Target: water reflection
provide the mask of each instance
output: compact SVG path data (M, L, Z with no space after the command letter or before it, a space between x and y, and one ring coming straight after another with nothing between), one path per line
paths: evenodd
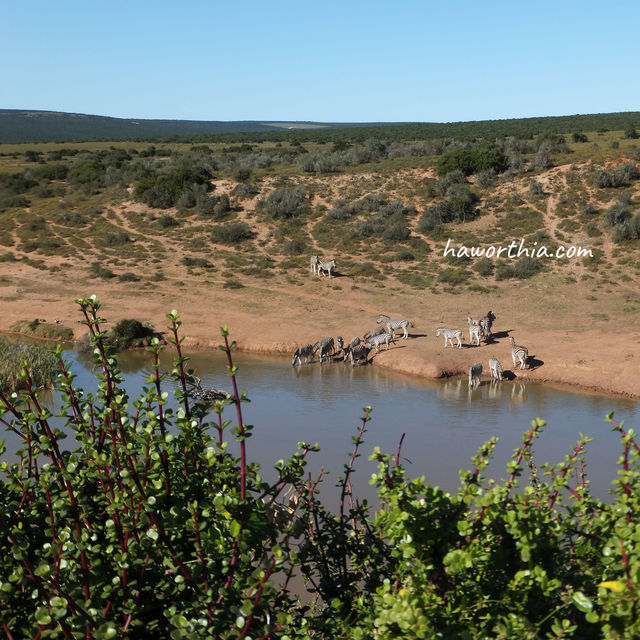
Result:
M476 402L497 401L501 399L504 395L508 396L510 405L524 404L527 400L527 383L520 381L482 381L478 387L471 388L466 379L460 378L456 379L450 379L441 383L438 392L439 396L455 402L466 401L467 403Z
M248 444L249 456L261 464L265 478L275 477L274 462L295 452L297 441L319 442L322 451L309 459L309 471L315 476L322 467L330 474L324 485L331 493L352 448L351 437L356 433L365 404L374 407L354 477L356 494L371 498L374 492L367 482L377 465L367 460L375 445L387 452L395 452L402 434L406 433L402 454L411 461L407 468L410 476L426 475L426 481L452 491L458 487L458 469L471 467L471 458L488 438L496 436L500 439L487 475L504 478L507 463L534 417L543 417L548 423L534 448L537 462L557 463L572 449L581 433L595 439L587 448L588 473L596 494L604 497L615 474L615 463L621 451L619 440L602 418L611 410L637 430L640 404L626 399L574 393L531 382L507 381L496 383L484 380L479 387L470 392L466 378L427 382L369 366L353 367L342 362L291 367L290 357L264 357L238 352L234 357L240 390L246 389L252 402L243 406L245 423L257 426ZM231 389L224 353L216 352L191 354L188 365L201 378L203 388ZM136 399L153 369L149 352L137 351L118 356L130 399ZM97 390L91 355L68 351L64 353L77 377L76 383L90 393ZM162 353L160 369L167 372L173 368L173 353ZM50 407L59 405L58 397L41 395ZM7 449L14 452L19 445L8 434ZM229 407L227 417L234 422L235 416Z

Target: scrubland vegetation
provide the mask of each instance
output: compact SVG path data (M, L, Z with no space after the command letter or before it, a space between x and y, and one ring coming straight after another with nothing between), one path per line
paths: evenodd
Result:
M631 120L620 130L557 132L552 118L537 134L483 138L480 123L473 138L398 139L398 131L417 133L412 127L281 132L271 138L266 134L236 134L236 142L213 137L210 142L102 142L1 145L0 154L0 260L86 279L112 279L144 289L173 273L178 281L202 281L221 286L274 277L289 277L305 268L308 255L315 253L338 258L338 271L359 281L390 280L408 287L454 292L497 289L505 279L529 279L546 272L593 282L596 289L613 280L637 282L640 271L637 250L640 233L640 154ZM481 247L525 239L524 247L578 244L591 250L593 256L580 259L486 261L482 258L454 257L443 261L443 249L448 238L455 244ZM389 137L363 138L366 131Z

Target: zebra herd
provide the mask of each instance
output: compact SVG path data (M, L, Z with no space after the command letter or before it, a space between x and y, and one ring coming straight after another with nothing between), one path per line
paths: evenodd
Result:
M374 348L377 354L383 344L388 351L391 343L395 343L395 331L402 330L402 338L406 340L409 336L408 328L415 326L407 319L392 319L388 316L382 314L378 316L377 325L381 325L364 334L362 338L358 336L354 337L349 343L345 344L342 336L324 338L313 344L309 343L298 347L293 354L292 366L312 363L317 354L319 362L338 360L345 362L350 359L352 366L368 363L370 351Z
M484 316L477 319L467 316L469 335L469 345L479 347L482 341L488 343L492 337L492 325L496 318L491 310ZM462 346L463 330L441 327L436 330L435 336L444 338L444 348L449 344L453 349L455 339L459 350ZM528 353L527 347L516 344L514 338L510 336L511 353L514 369L519 364L519 369L525 369L527 365ZM489 360L489 369L491 377L491 382L501 382L504 378L503 368L498 359L492 356ZM476 362L469 368L469 388L472 389L480 385L483 368L482 363Z
M380 313L377 320L377 327L361 336L356 336L347 344L341 336L323 338L313 344L309 343L298 347L293 354L292 366L312 363L316 357L320 363L341 360L345 362L350 359L352 366L369 363L369 354L374 348L377 355L383 345L389 350L391 343L395 343L397 338L409 339L409 328L415 325L407 319L393 319L389 316ZM482 342L489 343L493 337L492 326L497 316L490 310L485 316L475 319L468 315L469 346L480 346ZM462 348L463 330L440 327L436 329L435 336L444 338L444 347ZM526 369L528 354L527 347L516 344L514 338L510 336L511 354L514 368ZM476 362L470 367L468 377L470 390L480 386L483 369L482 363ZM503 368L499 360L492 356L489 360L489 370L492 383L504 380ZM402 331L402 336L396 335L396 331Z

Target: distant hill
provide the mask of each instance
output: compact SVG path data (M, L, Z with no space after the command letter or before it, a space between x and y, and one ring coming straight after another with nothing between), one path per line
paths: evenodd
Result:
M380 123L341 123L234 121L206 121L186 120L130 119L72 113L48 111L0 109L0 143L10 143L110 139L139 139L180 136L191 136L295 130L306 129L350 128L364 126L380 126Z
M563 134L587 131L625 130L630 127L640 128L640 112L625 112L458 122L432 123L328 123L305 121L292 122L278 121L218 121L127 119L93 115L48 111L0 109L0 143L48 142L53 141L63 142L93 140L123 140L182 139L201 140L209 138L230 139L249 142L254 141L284 139L301 141L312 140L318 141L361 140L374 137L392 140L411 140L437 138L488 139L509 136L528 138L542 134Z

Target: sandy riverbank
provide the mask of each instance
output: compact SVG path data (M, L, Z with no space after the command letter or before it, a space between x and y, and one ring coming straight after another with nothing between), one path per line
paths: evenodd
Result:
M347 341L375 327L378 313L407 318L414 323L409 340L398 340L389 351L383 350L373 358L373 365L410 375L432 378L465 375L472 363L481 362L488 380L488 359L495 355L507 371L512 371L516 379L558 383L579 389L640 398L640 334L634 318L628 314L612 318L622 304L613 297L606 301L594 301L578 283L564 289L551 282L555 297L551 297L539 283L536 287L519 283L493 296L468 293L460 295L354 287L348 278L311 279L303 286L271 281L269 288L249 286L236 290L213 289L200 286L184 290L169 282L160 283L152 292L143 292L121 283L91 283L88 291L48 273L22 287L17 296L4 298L0 330L6 330L17 320L38 318L72 327L77 338L86 331L74 298L96 292L109 327L121 318L135 318L151 323L158 331L167 328L166 313L176 308L180 314L187 349L210 349L221 343L219 326L227 325L240 350L269 354L291 354L298 345L339 334ZM495 342L477 347L468 346L467 315L482 316L491 308L495 314ZM513 369L508 335L529 349L531 366L525 370ZM442 338L435 338L435 329L441 326L464 329L463 349L444 347Z

